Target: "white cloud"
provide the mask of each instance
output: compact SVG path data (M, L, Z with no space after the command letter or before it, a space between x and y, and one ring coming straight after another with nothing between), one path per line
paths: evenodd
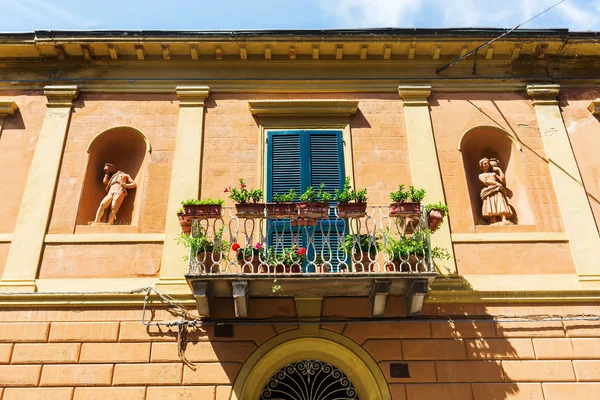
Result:
M504 0L500 2L487 0L322 0L320 5L329 18L333 18L338 26L350 28L373 27L437 27L441 28L458 27L495 27L510 28L524 22L557 2L559 0ZM600 19L597 15L600 10L600 0L594 0L593 4L585 0L566 0L566 1L524 26L524 28L553 28L564 27L574 30L600 29Z
M0 5L4 4L4 6L8 8L11 13L11 21L14 23L20 21L33 21L41 29L54 29L58 28L71 29L90 29L97 25L97 21L89 19L71 12L64 7L57 6L46 0L22 0L18 1L0 0Z

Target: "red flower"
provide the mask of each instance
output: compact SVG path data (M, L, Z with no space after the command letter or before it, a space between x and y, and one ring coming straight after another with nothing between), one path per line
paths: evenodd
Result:
M246 188L246 184L242 183L241 186L242 189Z
M224 193L228 193L229 192L228 188L225 188Z
M233 251L237 251L241 247L238 243L234 243L231 248L232 248Z
M306 249L302 247L300 247L299 249L298 247L297 254L300 256L304 256L306 253Z

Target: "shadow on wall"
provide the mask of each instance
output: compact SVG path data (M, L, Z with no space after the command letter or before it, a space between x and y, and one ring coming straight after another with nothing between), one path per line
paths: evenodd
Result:
M137 225L139 205L143 186L143 175L149 149L148 141L143 133L133 127L116 127L105 131L94 138L88 148L88 160L77 218L77 225L84 225L94 220L98 206L107 193L105 186L102 181L104 175L103 168L105 163L112 163L117 169L129 174L137 184L137 188L133 190L128 190L127 201L124 201L117 215L115 225Z

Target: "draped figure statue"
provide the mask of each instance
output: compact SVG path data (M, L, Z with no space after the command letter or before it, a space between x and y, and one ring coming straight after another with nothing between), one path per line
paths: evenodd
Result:
M490 158L484 157L479 161L479 165L482 172L479 176L479 180L485 185L480 194L482 202L482 216L486 219L490 221L491 225L512 225L513 223L509 220L513 215L512 210L506 199L505 174L498 165L498 160L494 158Z

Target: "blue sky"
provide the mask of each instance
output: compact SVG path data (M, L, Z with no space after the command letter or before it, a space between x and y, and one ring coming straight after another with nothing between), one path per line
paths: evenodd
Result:
M306 29L337 28L393 27L513 27L557 2L558 0L315 0L195 0L160 0L0 0L0 9L4 11L0 23L0 31L30 31L38 29L160 29L202 30L209 29ZM600 30L600 0L567 0L557 7L525 26L525 28L568 28L572 30Z

